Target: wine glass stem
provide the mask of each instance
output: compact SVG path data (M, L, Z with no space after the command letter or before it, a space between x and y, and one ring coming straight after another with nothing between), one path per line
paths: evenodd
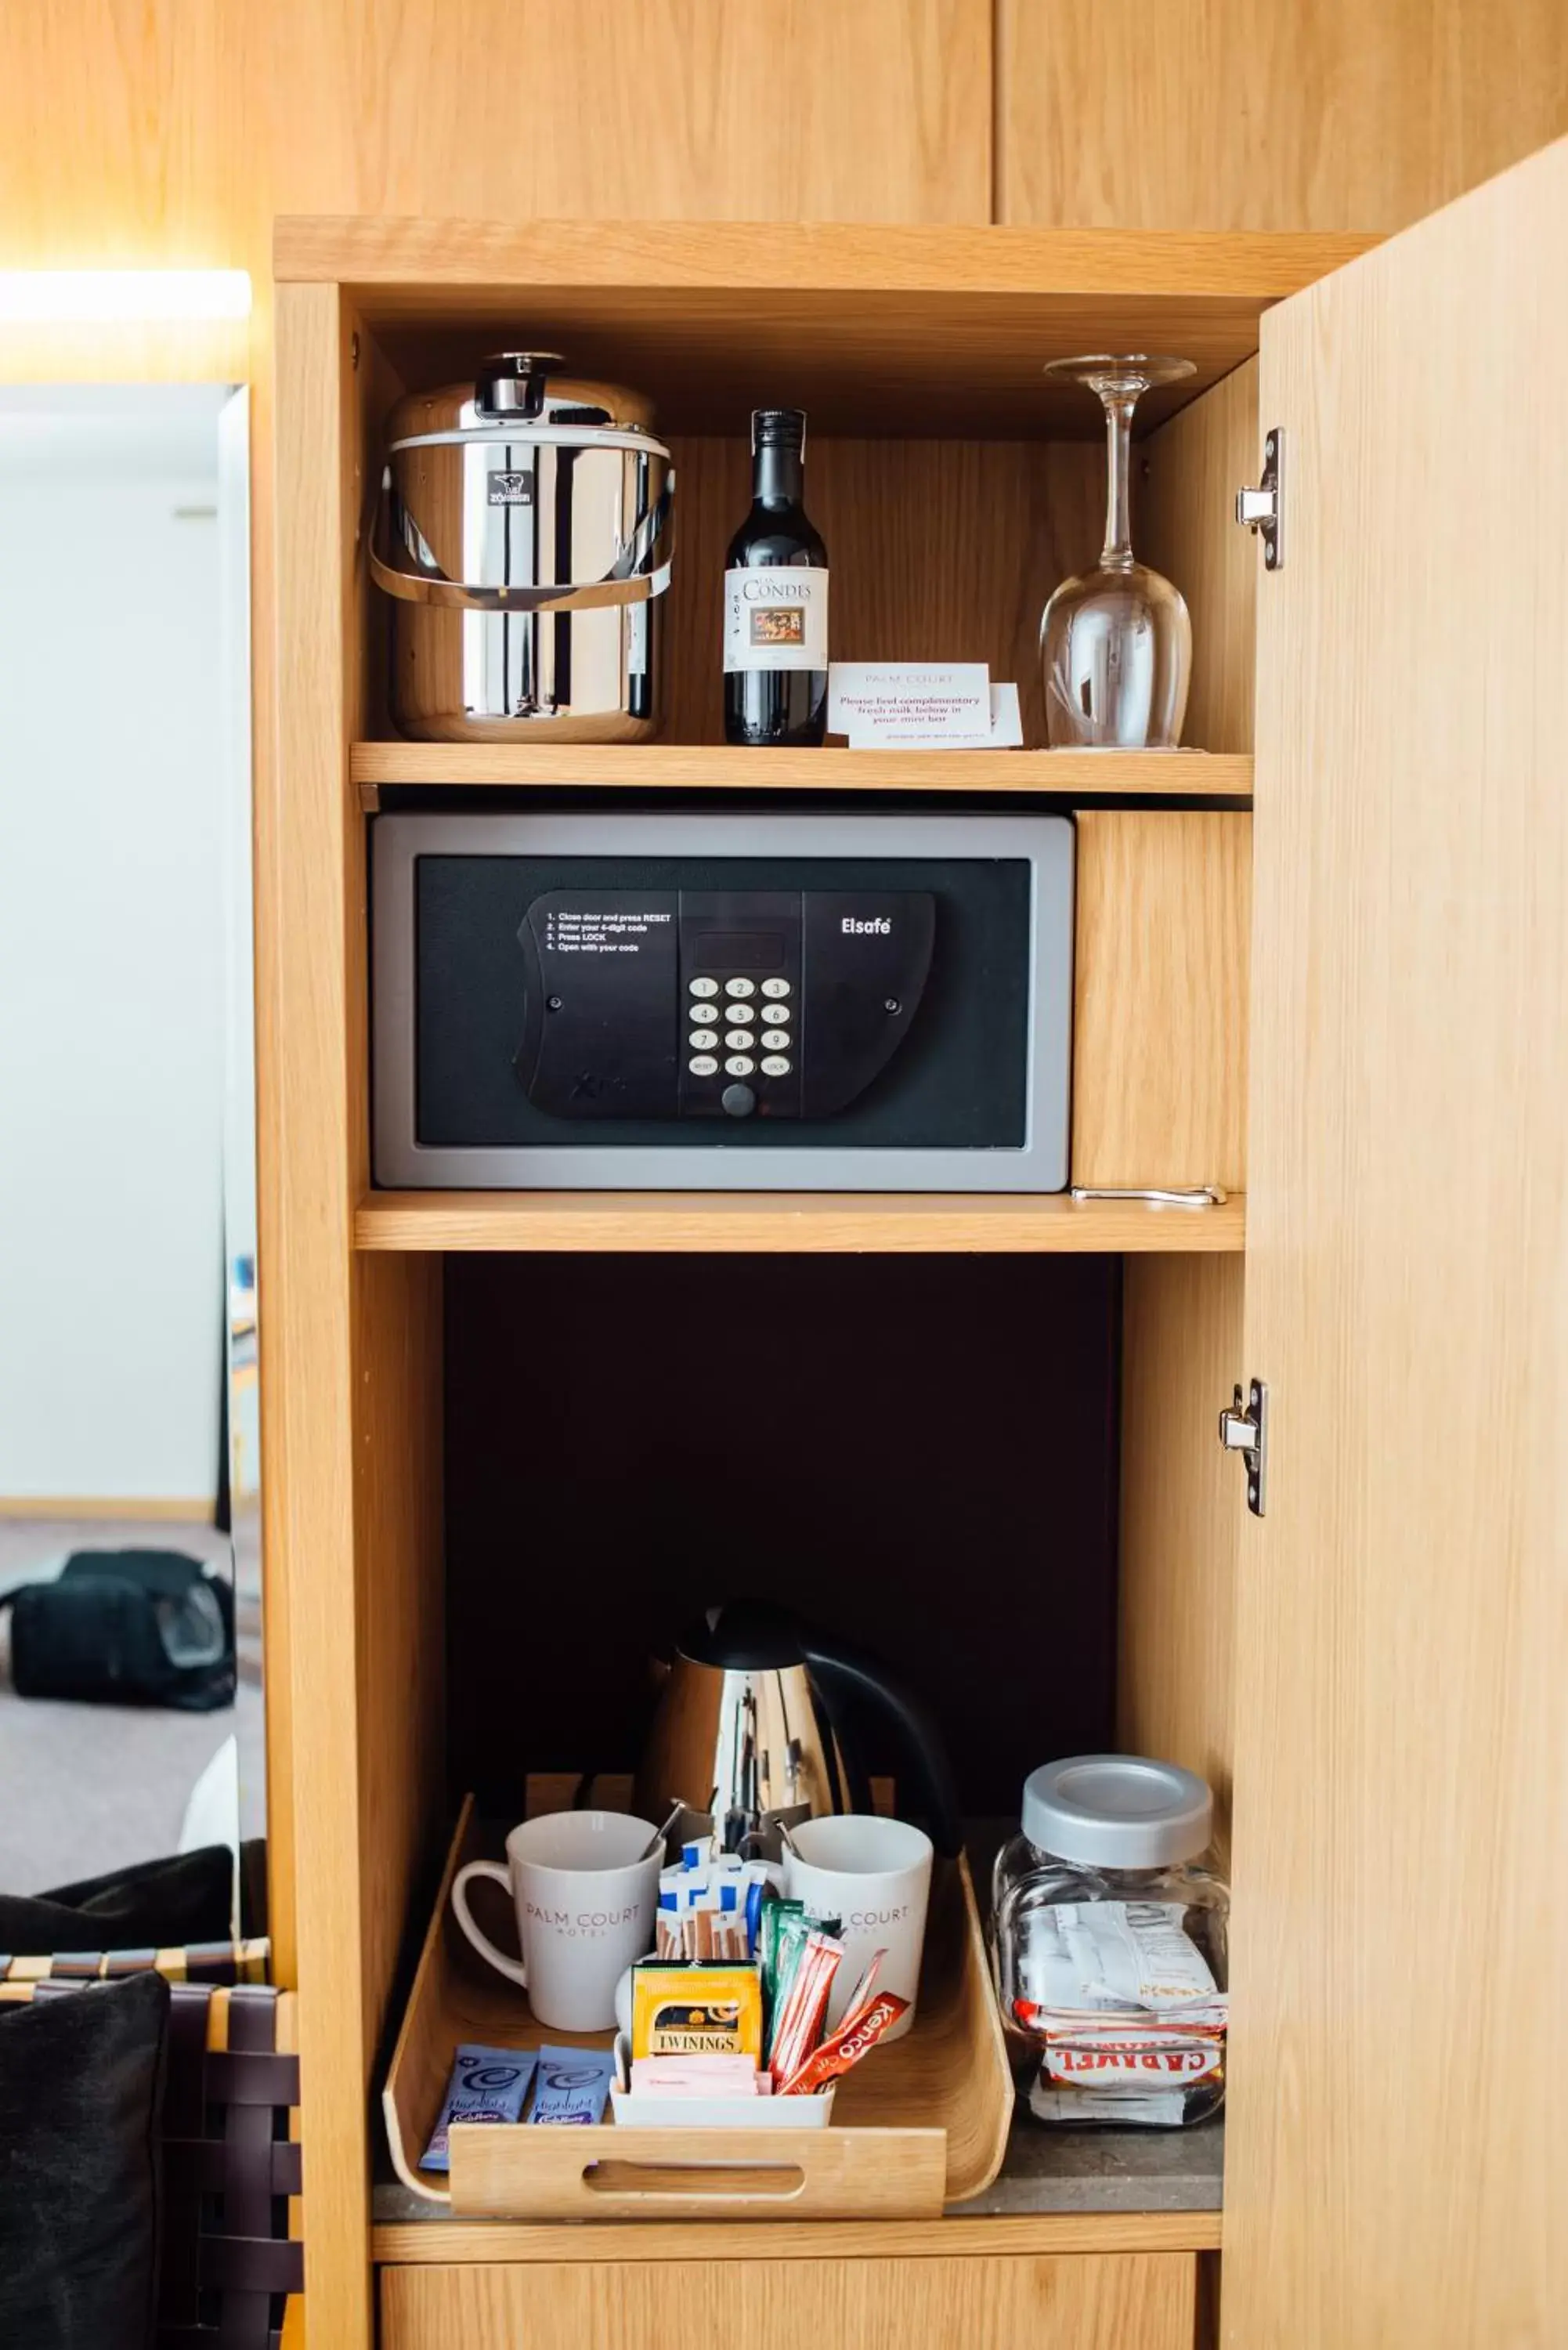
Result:
M1137 391L1102 390L1101 396L1106 411L1108 474L1106 537L1100 559L1103 569L1129 569L1133 562L1130 536L1129 500L1131 419L1138 395Z

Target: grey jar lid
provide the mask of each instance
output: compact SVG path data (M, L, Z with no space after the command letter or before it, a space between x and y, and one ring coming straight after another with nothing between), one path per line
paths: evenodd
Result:
M1024 1782L1022 1825L1030 1841L1047 1854L1093 1866L1130 1869L1156 1867L1192 1857L1208 1846L1211 1833L1212 1797L1206 1781L1181 1766L1141 1757L1106 1754L1069 1757L1036 1768Z

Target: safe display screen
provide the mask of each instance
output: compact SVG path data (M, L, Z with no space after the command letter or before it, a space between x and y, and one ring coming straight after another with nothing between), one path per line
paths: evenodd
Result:
M760 971L779 968L785 959L785 945L782 936L701 931L695 940L698 951L710 967L716 966L741 971Z

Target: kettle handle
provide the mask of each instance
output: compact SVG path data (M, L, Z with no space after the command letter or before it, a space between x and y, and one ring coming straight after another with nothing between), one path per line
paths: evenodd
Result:
M482 586L452 579L441 568L410 513L398 496L391 466L384 468L380 495L369 517L368 556L370 574L382 591L403 601L517 616L633 604L655 598L670 586L674 546L674 468L669 469L657 504L643 518L608 571L598 581L543 586Z
M804 1662L822 1680L830 1706L835 1699L877 1712L894 1729L904 1761L923 1796L933 1846L943 1856L955 1857L963 1846L962 1818L956 1788L940 1732L925 1704L908 1690L889 1681L879 1663L859 1651L826 1638L813 1628L802 1627L800 1637Z

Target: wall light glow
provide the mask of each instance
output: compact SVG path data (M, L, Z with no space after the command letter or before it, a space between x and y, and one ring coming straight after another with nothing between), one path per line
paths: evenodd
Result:
M44 271L0 270L0 325L15 322L97 322L242 319L249 316L252 304L251 279L245 270L75 270Z

